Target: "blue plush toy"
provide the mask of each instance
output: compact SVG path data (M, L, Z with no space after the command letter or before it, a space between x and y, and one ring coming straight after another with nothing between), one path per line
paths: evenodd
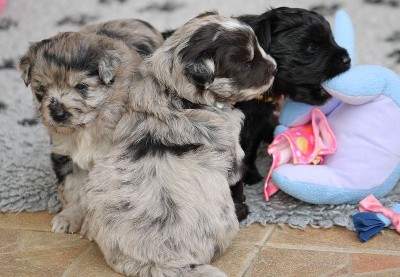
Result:
M334 35L338 44L347 49L353 61L353 65L350 70L324 83L324 88L334 97L323 106L318 108L325 114L330 127L336 137L337 143L336 153L324 157L324 163L320 165L302 165L286 164L278 167L272 173L272 180L281 190L303 201L316 204L339 204L348 203L355 204L370 194L380 198L388 194L400 179L400 78L396 73L384 67L369 65L354 65L354 36L351 20L346 13L339 11L335 18ZM298 126L310 122L312 106L307 105L287 100L284 105L279 119L280 123L276 130L276 135L290 127Z

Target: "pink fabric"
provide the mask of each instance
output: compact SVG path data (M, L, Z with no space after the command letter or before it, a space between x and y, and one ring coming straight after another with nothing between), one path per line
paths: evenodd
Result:
M301 126L291 128L276 137L267 150L272 157L273 161L267 176L265 184L264 193L265 200L269 202L269 197L280 189L271 181L271 175L274 169L281 165L289 163L298 164L312 164L317 165L323 162L323 155L332 154L336 151L337 145L336 139L328 124L326 117L318 108L313 108L311 115L311 122Z
M0 0L0 12L2 12L3 11L5 6L7 2L7 0Z
M369 212L380 213L391 220L392 224L396 230L400 233L400 214L398 214L392 210L387 208L383 207L381 203L371 194L362 200L359 204L359 210L362 212Z

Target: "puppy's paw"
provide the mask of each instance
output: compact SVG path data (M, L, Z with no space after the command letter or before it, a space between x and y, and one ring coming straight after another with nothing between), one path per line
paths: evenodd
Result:
M60 213L53 218L52 223L52 232L57 233L75 233L79 231L82 223L82 220L73 218L68 216L61 213Z
M246 170L246 171L243 177L243 182L248 185L252 185L258 183L263 180L263 178L259 173L257 169L255 168L256 169L252 169Z
M237 217L239 221L246 219L247 215L249 214L249 210L247 204L245 203L235 203L235 212Z

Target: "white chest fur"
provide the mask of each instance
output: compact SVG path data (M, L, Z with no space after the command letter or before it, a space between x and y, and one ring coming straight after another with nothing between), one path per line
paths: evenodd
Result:
M84 131L75 132L71 134L56 134L51 137L52 141L52 151L57 154L69 156L76 165L85 170L89 170L93 165L94 161L98 158L103 156L109 151L110 147L110 140L106 138L99 138L99 134L94 134L87 130L82 130Z

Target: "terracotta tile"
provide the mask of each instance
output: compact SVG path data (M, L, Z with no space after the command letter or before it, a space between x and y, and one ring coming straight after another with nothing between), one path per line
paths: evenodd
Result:
M400 273L400 260L399 256L384 255L368 254L363 254L357 253L352 255L352 267L353 273L365 273L367 272L371 273L386 270L397 269Z
M212 265L217 267L231 277L241 277L248 269L259 251L259 247L252 246L248 245L248 246L240 244L233 244L224 254L212 263Z
M51 214L47 212L30 212L10 213L6 213L2 212L0 215L0 225L2 228L15 229L25 229L34 230L51 231L51 221L55 214Z
M111 277L124 276L119 274L109 267L106 263L101 252L98 247L94 242L91 242L85 252L80 256L67 268L63 274L63 277L74 277L78 276L93 277Z
M329 252L322 252L298 250L269 248L263 248L260 254L250 270L247 276L251 277L270 276L277 276L292 277L305 276L309 277L318 276L339 276L343 273L347 274L349 265L350 255L348 254Z
M256 223L250 225L246 227L242 227L236 237L234 241L234 243L244 244L249 245L257 245L262 246L265 241L271 234L275 226L271 224L264 226L260 224Z
M80 246L75 246L59 248L39 250L18 252L0 254L0 271L2 277L13 277L17 276L21 277L28 276L61 276L62 273L72 262L86 247L85 245L78 245Z
M400 235L392 230L386 229L382 234L378 234L374 237L365 243L361 243L358 239L355 232L339 227L324 229L307 228L305 231L288 227L282 228L276 228L269 239L266 241L265 245L274 247L300 249L321 250L345 252L374 253L400 255Z
M384 270L386 271L379 272L367 273L354 275L354 276L367 277L399 277L400 275L400 270Z

